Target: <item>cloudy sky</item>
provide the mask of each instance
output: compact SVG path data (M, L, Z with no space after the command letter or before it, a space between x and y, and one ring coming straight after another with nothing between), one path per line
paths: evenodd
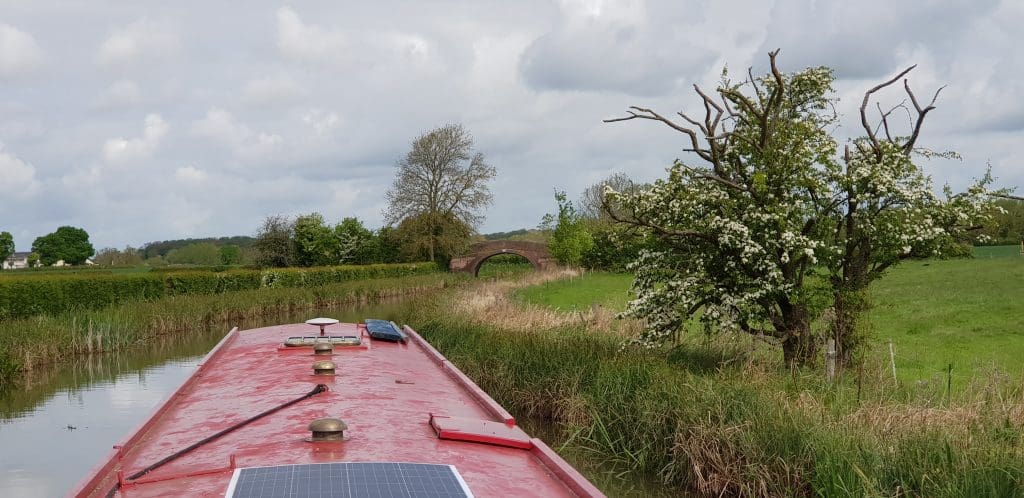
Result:
M381 225L382 198L394 175L394 165L417 134L446 123L463 123L499 173L492 186L495 200L480 230L487 232L532 227L553 207L552 188L564 189L573 195L616 170L646 182L661 175L684 145L679 134L650 122L603 124L600 119L618 116L629 105L641 105L667 112L694 108L691 84L713 87L725 65L734 74L765 69L768 50L781 47L780 64L785 71L826 64L836 69L844 125L839 134L856 134L855 110L865 89L916 62L910 81L921 97L947 84L919 145L962 153L963 160L925 163L937 182L961 186L990 164L1001 186L1024 185L1024 169L1016 157L1024 135L1024 35L1024 2L1013 0L822 1L802 0L697 1L693 0L429 1L175 2L0 0L0 229L13 232L19 250L28 250L34 238L67 224L86 228L96 247L139 245L152 240L253 233L265 215L321 212L331 222L355 215L372 228ZM903 97L895 89L886 97L894 103Z

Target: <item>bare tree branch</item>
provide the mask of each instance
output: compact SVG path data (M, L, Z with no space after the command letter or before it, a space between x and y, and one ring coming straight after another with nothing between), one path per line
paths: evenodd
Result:
M898 74L894 77L870 89L865 94L860 109L861 123L866 132L876 154L880 158L881 151L880 144L868 121L866 110L870 99L871 95L880 90L894 83L915 68L917 65L912 65Z
M917 140L926 114L935 108L934 104L940 93L946 86L943 86L937 89L931 101L926 107L922 109L917 100L914 94L910 89L908 81L904 78L904 87L912 102L918 115L913 128L913 132L904 147L904 152L908 154L912 151Z

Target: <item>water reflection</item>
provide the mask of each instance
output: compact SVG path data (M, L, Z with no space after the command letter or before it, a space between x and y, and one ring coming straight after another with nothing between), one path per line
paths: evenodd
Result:
M225 324L187 336L159 339L138 350L121 354L95 355L47 369L32 372L17 389L0 395L0 496L33 497L50 497L64 494L104 457L110 449L148 416L157 404L181 384L203 357L229 329ZM403 305L399 301L351 307L263 317L236 324L244 329L274 324L301 322L315 316L329 316L345 322L355 322L367 317L395 319L400 313Z

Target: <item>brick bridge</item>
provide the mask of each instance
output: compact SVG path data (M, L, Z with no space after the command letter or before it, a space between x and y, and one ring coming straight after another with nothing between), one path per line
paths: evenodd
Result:
M502 254L515 254L526 258L536 270L544 270L552 268L558 265L549 251L546 244L534 242L498 240L477 243L470 246L468 255L452 258L450 265L451 271L469 273L476 276L482 263L491 257Z

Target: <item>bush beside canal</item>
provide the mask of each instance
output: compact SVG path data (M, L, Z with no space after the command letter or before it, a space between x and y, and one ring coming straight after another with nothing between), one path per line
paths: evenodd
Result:
M439 270L432 262L411 264L385 264L373 265L255 270L153 272L129 274L93 274L85 273L66 275L55 274L6 276L0 280L0 321L37 315L54 315L65 311L101 309L114 304L138 300L152 300L169 296L218 294L228 292L266 288L303 288L320 287L334 283L377 278L392 278L433 273Z

